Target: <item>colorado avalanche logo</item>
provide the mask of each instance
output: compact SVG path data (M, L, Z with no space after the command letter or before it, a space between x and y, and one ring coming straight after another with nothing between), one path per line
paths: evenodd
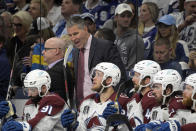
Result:
M87 129L90 129L97 126L101 126L102 125L101 122L100 122L98 117L96 116L92 118L91 118L89 122L88 121Z

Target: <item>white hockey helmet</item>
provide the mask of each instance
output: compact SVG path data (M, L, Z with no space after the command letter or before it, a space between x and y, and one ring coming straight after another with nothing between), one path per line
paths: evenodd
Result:
M151 84L152 84L153 77L157 72L161 70L161 69L160 65L156 62L151 60L143 60L141 61L136 64L135 65L133 71L139 73L140 73L140 79L139 84L141 84L141 82L144 78L148 76L149 78L150 76L150 83L147 85L146 86L150 85Z
M25 88L37 88L39 93L40 98L41 97L45 95L48 91L50 88L51 80L50 76L46 71L37 69L35 70L34 70L28 73L25 78L24 80L24 84ZM41 88L44 84L47 88L47 90L45 94L43 95L41 95Z
M180 90L181 85L181 81L182 79L180 75L176 70L172 69L166 69L162 70L155 74L153 79L153 83L161 84L162 86L162 94L163 98L164 98L163 103L164 105L166 97L170 96L174 91L176 91ZM165 94L166 88L168 85L172 85L172 91L171 93L167 95Z
M196 95L196 73L192 74L187 77L186 76L185 83L185 84L189 85L193 87L193 90L191 98L194 102L193 103L193 107L195 107L196 98L195 100L194 97L195 93Z
M119 82L121 78L121 72L119 68L115 64L107 62L102 62L98 64L97 64L95 68L94 67L91 73L91 76L92 78L96 70L103 72L104 74L102 81L102 83L101 83L103 87L116 86ZM109 77L113 78L112 79L112 82L108 85L107 86L103 84L103 80L104 81Z

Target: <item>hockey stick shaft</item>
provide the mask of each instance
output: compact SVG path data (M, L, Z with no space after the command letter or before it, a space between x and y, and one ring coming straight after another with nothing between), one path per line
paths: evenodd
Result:
M11 99L11 87L12 89L11 83L13 72L15 66L16 56L17 58L16 54L17 56L17 44L16 42L15 52L14 50L15 53L12 66L11 70L10 75L9 83L7 92L6 101L10 99Z
M64 64L64 74L65 78L66 78L67 74L66 76L66 67L68 59L69 56L73 49L73 45L71 43L67 48L66 53L65 51L63 66ZM67 80L65 79L65 86L66 92L67 104L70 110L72 110L73 115L74 113L75 119L77 119L77 116L75 111L73 110L72 109L72 108L69 95L69 91L68 87ZM76 122L76 120L75 121L70 125L74 125Z
M71 105L70 101L69 92L68 86L66 78L67 74L66 76L66 66L68 59L69 56L73 48L73 46L74 45L70 44L67 49L64 56L64 62L63 63L64 67L64 71L65 83L65 87L66 93L67 103L70 109L71 109Z
M114 101L118 101L120 94L128 87L130 83L129 80L127 81L125 81L120 84L115 98Z

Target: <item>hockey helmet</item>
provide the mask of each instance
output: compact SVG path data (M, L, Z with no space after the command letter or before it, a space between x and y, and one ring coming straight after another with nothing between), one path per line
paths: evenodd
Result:
M25 88L37 88L39 93L40 98L41 97L45 95L48 91L50 88L51 80L50 76L46 71L37 69L35 70L34 70L28 73L25 78L24 80L24 84ZM45 85L47 89L46 93L43 95L41 95L41 89L43 85Z
M104 76L103 75L102 83L101 83L103 87L116 86L119 82L121 78L121 72L119 68L115 64L107 62L102 62L98 64L97 64L95 68L93 68L93 70L91 72L91 78L93 78L96 70L103 72ZM104 81L108 78L109 77L113 78L112 79L112 82L108 85L104 85L103 82Z

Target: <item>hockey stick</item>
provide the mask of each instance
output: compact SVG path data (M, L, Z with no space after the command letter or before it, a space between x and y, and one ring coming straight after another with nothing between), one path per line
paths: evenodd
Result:
M119 87L117 91L116 97L115 97L114 101L117 102L119 98L121 93L124 91L125 91L126 88L129 88L130 84L131 84L129 80L127 81L125 81L120 84Z
M122 123L126 124L127 128L128 126L129 131L132 131L132 128L126 116L124 115L118 114L114 114L110 116L109 116L106 122L106 126L105 131L108 131L109 130L109 126L110 126L112 122L116 122L116 120L120 121Z
M64 76L66 79L67 74L66 76L66 66L69 55L71 52L73 48L73 46L74 45L70 44L67 49L64 56L64 63L63 61L64 69ZM65 87L66 93L67 103L70 109L71 109L71 105L70 100L68 87L67 82L67 80L65 80Z
M75 119L76 120L72 122L71 126L72 128L74 124L75 125L77 121L76 122L77 116L77 115L76 111L72 110L72 106L70 100L68 86L67 82L65 79L65 86L66 92L67 104L69 108L72 112L74 115ZM63 66L64 64L64 77L66 78L67 74L66 73L66 66L69 55L73 49L73 45L71 43L67 48L66 53L65 51Z
M117 113L119 113L119 105L118 100L120 96L120 95L125 89L129 87L130 82L129 81L125 81L120 84L118 89L117 92L116 96L114 100L114 107L118 109Z
M14 67L15 67L15 63L17 56L16 55L18 54L17 49L17 44L16 42L16 46L14 51L15 53L13 61L12 68L10 74L10 78L8 88L6 99L6 101L11 99L12 98L11 93L11 88L12 90L11 86L12 87L11 85L11 81L13 73Z
M6 114L7 115L3 117L0 124L0 128L1 128L5 121L5 119L9 118L9 117L14 115L14 110L11 103L10 99L12 99L12 95L13 91L11 90L13 90L11 84L12 77L14 68L15 67L15 63L17 56L17 55L20 50L18 51L17 52L17 47L18 47L16 42L16 46L14 50L15 55L14 56L12 67L11 69L9 82L8 87L6 98L5 100L8 102L8 105L10 108L9 112Z
M112 122L117 121L121 121L126 124L130 131L132 131L131 125L130 125L128 120L126 116L124 115L119 114L119 112L118 110L118 114L114 114L108 117L108 119L106 121L106 126L105 131L108 131L109 127L111 123ZM130 86L130 81L128 80L129 81L125 81L121 83L119 87L115 98L114 101L115 105L114 103L115 109L116 107L119 111L118 98L119 100L120 95L124 90Z

